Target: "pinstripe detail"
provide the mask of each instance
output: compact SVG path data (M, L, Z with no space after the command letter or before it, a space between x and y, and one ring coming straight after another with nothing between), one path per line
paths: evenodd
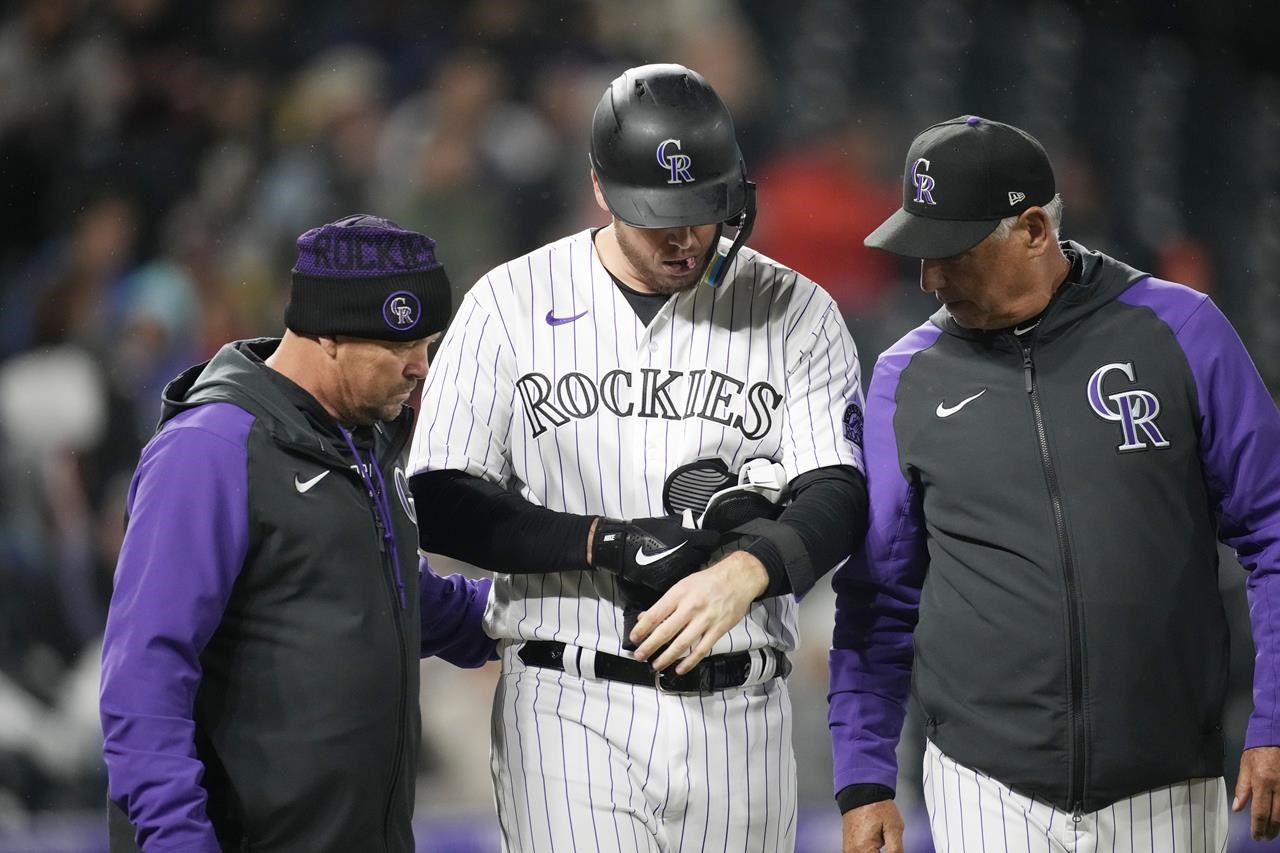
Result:
M604 714L600 729L605 748L606 760L598 769L610 770L615 762L615 748L608 736L608 726L609 714L612 706L611 697L606 695L604 705ZM583 728L584 753L587 757L586 769L589 789L594 789L593 777L592 762L590 754L590 738L586 728L589 724L585 718L589 703L585 692L582 696L582 708L579 723ZM622 845L621 832L618 822L618 810L615 787L616 780L612 772L609 772L609 808L614 836L614 842L620 849ZM601 846L597 835L597 849Z
M812 303L817 291L811 290L808 294L804 305L798 314L794 317L784 333L784 339L789 338L794 331L799 327L804 316Z
M534 766L542 765L541 772L546 773L545 761L553 760L554 753L544 748L542 737L543 721L535 715L531 715L535 723L533 727L537 746L536 755L541 757L540 761L536 762ZM543 812L542 816L546 825L546 838L554 838L559 834L552 829L552 812L546 784L541 784L539 788L542 796ZM543 679L541 671L533 671L533 697L532 702L535 707L540 704L540 700L543 684ZM544 777L544 782L549 780Z
M448 428L445 432L446 436L451 435L453 424L453 420L458 410L457 405L449 410L449 424ZM441 415L441 411L437 410L432 413L432 418L429 430L434 432L437 421ZM463 339L463 348L467 347L466 337L468 332L472 326L472 322L461 326ZM458 379L463 364L459 362L453 365L454 373L454 381Z
M571 768L569 758L564 728L565 723L562 708L564 696L564 680L565 676L561 673L555 673L555 682L558 688L555 708L555 716L558 722L559 743L553 754L559 755L561 763L563 784L565 793L566 803L572 800L569 784L570 777L580 771L578 767ZM572 848L576 852L578 848L574 821L569 820L569 831ZM594 832L595 820L595 810L591 810L589 814ZM589 767L589 763L584 761L581 766ZM598 840L595 849L599 847Z
M751 774L752 764L751 759L753 752L751 740L752 727L748 709L744 706L743 713L743 741L747 747L742 754L744 765L744 775L746 782L746 797L745 802L747 813L750 814L756 812L756 805L753 801L752 794ZM744 852L748 843L744 832L743 847ZM726 826L726 840L728 840L728 820ZM726 843L726 852L729 848L728 842ZM726 764L726 774L728 777L728 768Z
M690 767L692 763L688 754L688 746L691 741L687 708L682 702L679 706L681 717L683 738L678 749L670 743L671 738L667 738L667 747L664 751L669 763L665 769L669 770L674 758L674 766L684 766L684 783L682 791L688 792L690 784ZM668 810L672 805L671 779L678 774L666 773L667 784L653 811L665 823ZM679 827L683 838L685 823L681 822ZM659 695L657 699L660 708L664 705Z
M950 850L950 840L951 836L950 831L948 800L947 791L945 781L945 763L939 760L938 772L943 794L943 804L944 828L946 831L946 849Z
M1147 832L1151 837L1151 849L1156 850L1156 810L1153 806L1152 794L1148 789L1147 796Z
M707 728L707 710L705 697L699 696L698 716L702 722L703 768L702 779L707 780L708 788L711 778L710 749L710 741ZM707 850L707 834L710 827L711 809L705 807L700 838L698 844L689 849L696 850ZM679 848L684 850L684 834L682 830Z
M977 793L977 808L981 849L986 851L985 825L985 821L983 817L982 792L983 785L978 784L976 771L974 771L975 785L975 789Z
M926 804L926 810L929 816L930 830L931 837L935 839L935 845L938 837L936 822L938 810L937 806L936 789L935 763L930 754L926 752L923 762L922 781L922 788Z
M767 693L762 711L762 717L764 737L764 745L762 755L765 774L765 806L760 811L763 815L763 823L761 836L767 846L769 842L769 834L771 807L773 800L770 794L768 782L770 778L778 779L781 769L779 760L779 774L770 777L769 772L770 744L770 734L774 730L769 718L770 699ZM753 814L757 813L753 810Z
M500 745L505 744L504 727L504 716L500 711L504 705L503 697L508 680L504 678L499 680L495 692L494 710L491 716L491 773L494 779L505 778L508 782L515 775L508 762L509 757ZM497 807L502 843L503 851L523 849L523 842L518 817L515 813L514 804L515 792L513 787L508 784L495 792L497 800L501 801L505 797L512 806L508 808Z
M628 771L632 767L630 746L634 725L634 715L628 721L627 739L622 752ZM636 790L631 773L627 772L628 787L630 796L628 801L629 807L633 814L637 806ZM632 836L636 849L640 849L639 832L634 819L631 823ZM636 690L634 686L628 686L631 702L627 710L633 710L635 706Z
M1003 842L1003 849L1004 853L1009 853L1008 830L1008 819L1005 812L1003 792L999 787L997 790L999 796L1000 806L1000 813Z
M681 791L681 802L675 810L679 815L687 815L687 803L683 801L689 792L690 780L690 768L693 762L689 752L689 745L691 741L689 734L689 710L681 703L680 710L680 719L684 722L685 744L680 753L685 760L681 762L685 767L685 784ZM677 803L672 803L671 784L662 795L662 815L663 821L667 821L667 810ZM678 825L680 829L680 840L676 840L676 850L681 849L685 844L685 830L689 828L689 822L682 819Z
M707 331L706 350L701 364L709 365L712 363L711 356L712 349L711 345L715 334L715 319L717 303L723 301L723 291L719 290L713 293L708 310L708 320L705 325ZM699 445L704 447L704 440L706 421L699 418Z
M470 397L474 401L480 372L478 359L473 366L471 393ZM464 452L469 451L471 438L475 428L475 420L471 418L468 426L466 438L463 444ZM477 339L483 337L488 324L489 318L485 315L476 334ZM458 407L455 407L451 413L448 434L452 434L454 421L457 415Z
M1023 811L1024 827L1026 831L1027 852L1030 853L1031 849L1030 824L1029 809ZM1034 798L1032 798L1032 805L1034 802Z
M986 824L999 820L1005 852L1020 853L1046 850L1052 853L1097 853L1106 849L1116 853L1223 853L1226 848L1228 823L1227 794L1223 778L1191 779L1137 794L1093 812L1082 814L1078 820L1036 797L1018 793L985 774L959 764L928 741L923 764L924 792L934 843L938 851L986 851L997 846L988 847ZM949 773L956 773L956 782L952 785Z
M660 729L659 725L661 720L661 705L655 707L655 721L652 738L646 758L645 777L640 787L642 794L650 789L650 783L653 768L652 763L655 757L657 740ZM634 714L639 706L634 703L637 697L634 689L632 693L633 704L632 711ZM643 691L639 698L647 700L649 698ZM663 794L663 803L669 791L669 785ZM656 814L657 808L653 810Z
M1196 809L1195 804L1195 789L1189 780L1187 786L1187 793L1188 801L1191 806L1190 812L1191 818L1188 828L1188 849L1194 848L1196 835L1195 826ZM1207 849L1205 812L1206 800L1206 792L1201 791L1201 798L1199 812L1199 816L1201 827L1200 837L1203 848Z

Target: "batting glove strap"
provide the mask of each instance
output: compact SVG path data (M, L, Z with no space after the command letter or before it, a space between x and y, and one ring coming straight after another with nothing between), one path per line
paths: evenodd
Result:
M626 581L642 584L659 592L664 592L677 581L704 566L708 556L720 541L718 533L683 527L680 517L671 516L620 521L609 519L600 519L592 543L592 563L594 567L611 572Z

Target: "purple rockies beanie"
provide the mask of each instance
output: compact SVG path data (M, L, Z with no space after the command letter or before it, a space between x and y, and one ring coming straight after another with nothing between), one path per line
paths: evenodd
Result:
M451 290L445 271L435 256L435 241L386 219L362 214L350 216L305 232L297 239L297 260L292 272L291 298L285 313L285 326L297 334L321 336L343 335L391 341L408 341L424 338L445 329L451 312Z

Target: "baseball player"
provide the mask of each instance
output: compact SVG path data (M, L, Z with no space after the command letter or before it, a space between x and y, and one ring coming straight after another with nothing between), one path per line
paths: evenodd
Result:
M677 64L631 68L610 85L594 113L589 162L598 205L613 215L611 225L570 235L495 269L472 287L442 345L427 388L410 464L424 551L449 555L496 572L485 627L500 643L503 672L494 702L492 768L504 848L523 851L776 851L794 848L796 793L786 655L797 646L796 598L850 553L864 519L865 491L860 443L862 400L856 351L837 306L815 283L744 246L755 214L754 196L724 103L700 75ZM729 522L706 493L724 487L786 504L780 513L747 513Z

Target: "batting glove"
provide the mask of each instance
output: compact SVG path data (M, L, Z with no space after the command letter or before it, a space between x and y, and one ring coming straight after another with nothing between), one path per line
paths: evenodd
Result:
M718 546L720 538L718 532L693 528L690 514L688 528L680 516L653 517L623 521L601 518L597 524L592 544L592 563L595 567L612 573L625 581L640 584L662 593L682 578L702 568L713 550Z

